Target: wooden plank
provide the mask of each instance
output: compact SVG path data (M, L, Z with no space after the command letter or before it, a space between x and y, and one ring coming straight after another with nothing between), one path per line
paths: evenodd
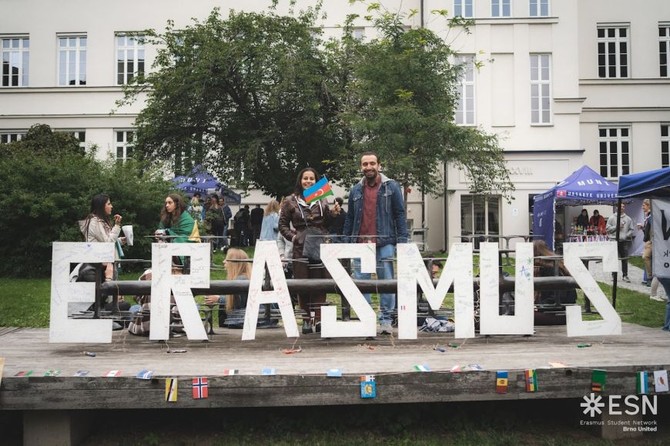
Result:
M374 339L322 339L315 334L295 339L286 338L283 329L258 330L256 341L240 341L242 330L218 329L209 342L190 341L184 337L158 342L130 335L126 331L114 332L112 344L49 344L47 329L21 329L3 335L0 345L0 357L5 358L4 374L0 388L0 410L207 407L243 407L396 403L552 398L578 398L590 392L591 374L594 368L608 371L607 394L635 394L635 371L669 369L670 358L667 354L667 332L624 323L624 335L568 339L564 326L537 327L535 336L481 336L466 340L454 339L453 333L420 333L417 340L399 340L393 337L378 337ZM190 392L191 378L206 375L210 380L209 400L192 400ZM376 375L378 398L364 401L359 395L359 375ZM177 377L180 381L179 402L164 403L164 377ZM523 369L537 369L540 391L526 394L523 384ZM510 375L509 393L502 395L495 393L495 374L496 370L508 370ZM133 378L140 369L154 370L156 380L147 380ZM480 365L483 371L449 372L456 364L466 371L469 366ZM327 378L326 370L338 367L343 373L343 378ZM425 364L432 370L428 373L414 372L414 365ZM261 369L274 366L277 376L262 376ZM223 376L223 369L239 369L240 376ZM122 370L122 377L106 378L108 370ZM43 377L48 369L61 370L58 377ZM301 346L301 353L285 354L281 350ZM16 372L33 370L32 377L16 377ZM88 377L73 377L76 370L89 370ZM564 363L565 368L549 368L552 362ZM187 351L183 353L167 353L168 348ZM581 343L589 343L591 347L579 348ZM86 351L95 353L95 357L84 355ZM438 344L445 352L433 349Z

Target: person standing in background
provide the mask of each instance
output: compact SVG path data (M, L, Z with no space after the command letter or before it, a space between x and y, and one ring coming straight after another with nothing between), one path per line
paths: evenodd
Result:
M630 282L628 275L628 252L629 252L633 237L633 225L632 220L625 212L625 203L620 203L619 210L614 212L607 221L606 225L606 229L609 240L613 241L616 240L618 213L621 212L619 233L618 252L619 258L621 259L622 279L625 282Z
M249 240L249 246L254 246L256 241L260 236L264 216L264 212L259 203L258 205L250 211L250 226L251 230Z
M604 217L600 215L598 210L593 210L593 214L589 220L589 226L593 227L594 231L596 235L606 235L606 222Z
M644 284L651 287L650 292L650 299L657 301L663 302L667 299L658 296L659 280L653 275L652 252L652 227L651 202L649 199L645 199L642 204L642 208L644 215L643 223L638 223L638 229L643 230L643 239L644 245L642 257L644 261L646 277Z
M276 241L279 233L278 227L279 221L279 203L273 198L267 205L265 209L259 236L258 240L271 240Z

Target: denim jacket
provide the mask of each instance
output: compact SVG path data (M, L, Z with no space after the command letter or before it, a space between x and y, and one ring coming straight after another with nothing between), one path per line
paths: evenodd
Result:
M377 198L376 223L377 237L376 242L377 248L390 244L407 243L409 239L408 235L404 202L401 189L397 182L380 173L381 181ZM359 236L363 210L363 188L365 177L360 182L356 183L350 191L348 202L348 210L343 230L343 241L350 243L358 242L357 236Z

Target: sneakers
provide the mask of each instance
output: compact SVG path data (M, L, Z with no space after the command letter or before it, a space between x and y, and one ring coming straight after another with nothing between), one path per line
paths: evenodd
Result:
M391 335L393 332L392 327L390 323L386 322L387 323L381 323L380 326L380 334L385 335Z
M623 283L624 282L630 283L631 282L629 278L627 277L629 276L623 276L622 279Z
M650 299L655 301L662 302L666 302L666 299L663 298L658 296L650 296Z

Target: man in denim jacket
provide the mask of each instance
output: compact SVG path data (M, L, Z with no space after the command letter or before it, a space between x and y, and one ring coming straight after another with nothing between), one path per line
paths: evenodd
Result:
M408 243L408 235L404 202L401 188L397 182L380 173L381 168L377 154L373 152L365 152L361 158L361 169L364 176L350 191L348 202L348 210L343 230L343 240L352 243L376 243L376 270L378 279L394 279L393 261L395 256L395 247L397 243ZM392 334L392 323L396 302L395 294L383 292L380 296L380 334ZM370 273L360 273L360 259L354 259L354 278L359 279L370 279ZM371 304L371 294L364 294L367 301Z

